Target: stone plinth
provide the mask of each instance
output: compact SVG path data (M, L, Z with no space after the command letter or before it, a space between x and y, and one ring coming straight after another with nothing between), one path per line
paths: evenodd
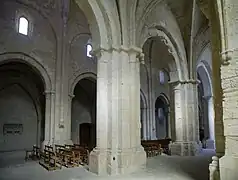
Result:
M171 153L171 155L184 156L195 156L199 154L201 150L201 149L198 143L196 142L173 142L173 143L169 145Z
M100 149L100 150L96 148L90 153L89 162L89 169L90 171L99 175L113 175L130 173L134 171L144 167L145 166L146 158L146 154L143 148L141 146L140 148L130 149L121 151L113 152L110 150Z

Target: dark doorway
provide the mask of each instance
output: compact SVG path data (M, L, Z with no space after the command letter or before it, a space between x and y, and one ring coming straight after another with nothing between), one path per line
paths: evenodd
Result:
M96 80L92 79L88 79L86 78L81 80L77 83L77 84L74 90L74 94L75 96L72 102L72 112L71 118L72 116L71 129L71 135L73 143L77 144L86 145L89 149L93 149L96 145Z
M169 134L169 126L168 121L169 105L164 97L163 96L165 95L158 97L155 103L155 111L156 129L156 133L157 139L161 139L168 138Z

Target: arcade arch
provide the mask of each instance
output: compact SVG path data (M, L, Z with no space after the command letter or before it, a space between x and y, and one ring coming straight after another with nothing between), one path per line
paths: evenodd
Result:
M89 76L87 77L81 78L74 87L74 97L72 101L71 110L71 138L74 144L80 144L86 146L91 150L96 146L96 79L93 78Z
M45 119L46 117L45 113L46 103L44 95L45 89L45 85L40 74L35 71L32 66L28 65L17 60L11 59L4 63L2 60L0 67L0 127L3 131L1 132L0 153L1 165L5 166L7 162L14 163L14 161L10 161L9 158L13 158L11 152L15 152L13 157L24 160L25 152L26 149L31 149L33 144L40 146L43 142L47 133L45 129L46 123Z

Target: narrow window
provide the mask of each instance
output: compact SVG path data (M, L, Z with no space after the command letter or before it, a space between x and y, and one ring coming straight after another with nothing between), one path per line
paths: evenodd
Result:
M28 35L28 29L29 23L27 19L23 17L20 17L18 27L18 32L24 35Z
M92 45L91 44L87 44L87 57L90 57L91 59L92 55L90 54L92 50Z
M164 73L161 69L159 72L159 78L160 84L164 84L165 80Z

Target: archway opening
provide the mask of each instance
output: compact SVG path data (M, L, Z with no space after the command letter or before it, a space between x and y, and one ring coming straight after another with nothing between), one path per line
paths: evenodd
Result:
M74 94L75 96L72 101L71 120L71 138L74 144L79 144L88 147L91 151L96 145L96 80L95 80L91 78L84 78L78 82L74 89Z
M169 137L169 125L168 121L169 107L168 103L166 101L163 96L159 96L156 100L155 105L155 112L156 130L156 135L157 139L165 139Z
M199 120L199 134L200 140L202 143L202 147L208 149L215 149L215 145L214 120L214 109L213 96L211 80L209 72L211 72L211 69L210 71L208 66L207 68L204 63L200 63L200 64L197 68L197 77L199 81L198 90L198 100Z
M33 68L26 64L15 61L10 61L10 62L0 65L0 127L0 166L6 166L21 163L24 161L25 154L25 150L30 150L34 144L40 147L41 143L44 139L45 115L45 102L44 91L45 87L41 77Z
M168 101L173 97L171 91L172 90L170 82L177 81L179 77L177 67L175 60L173 56L170 52L168 47L161 37L156 36L154 37L148 38L145 42L143 46L143 52L145 55L145 64L141 65L140 72L140 78L141 88L148 99L148 113L146 117L147 118L146 131L147 140L154 140L166 138L171 138L173 133L172 130L175 131L175 128L172 128L172 126L174 123L170 121L171 116L167 116L167 124L163 124L162 121L158 121L158 109L155 109L155 104L157 96L158 98L162 94L167 97ZM157 132L160 130L159 125L162 131L165 127L171 127L171 129L171 131L165 130L164 132ZM166 99L161 101L166 102ZM167 108L165 109L168 114ZM143 115L141 112L141 116Z

